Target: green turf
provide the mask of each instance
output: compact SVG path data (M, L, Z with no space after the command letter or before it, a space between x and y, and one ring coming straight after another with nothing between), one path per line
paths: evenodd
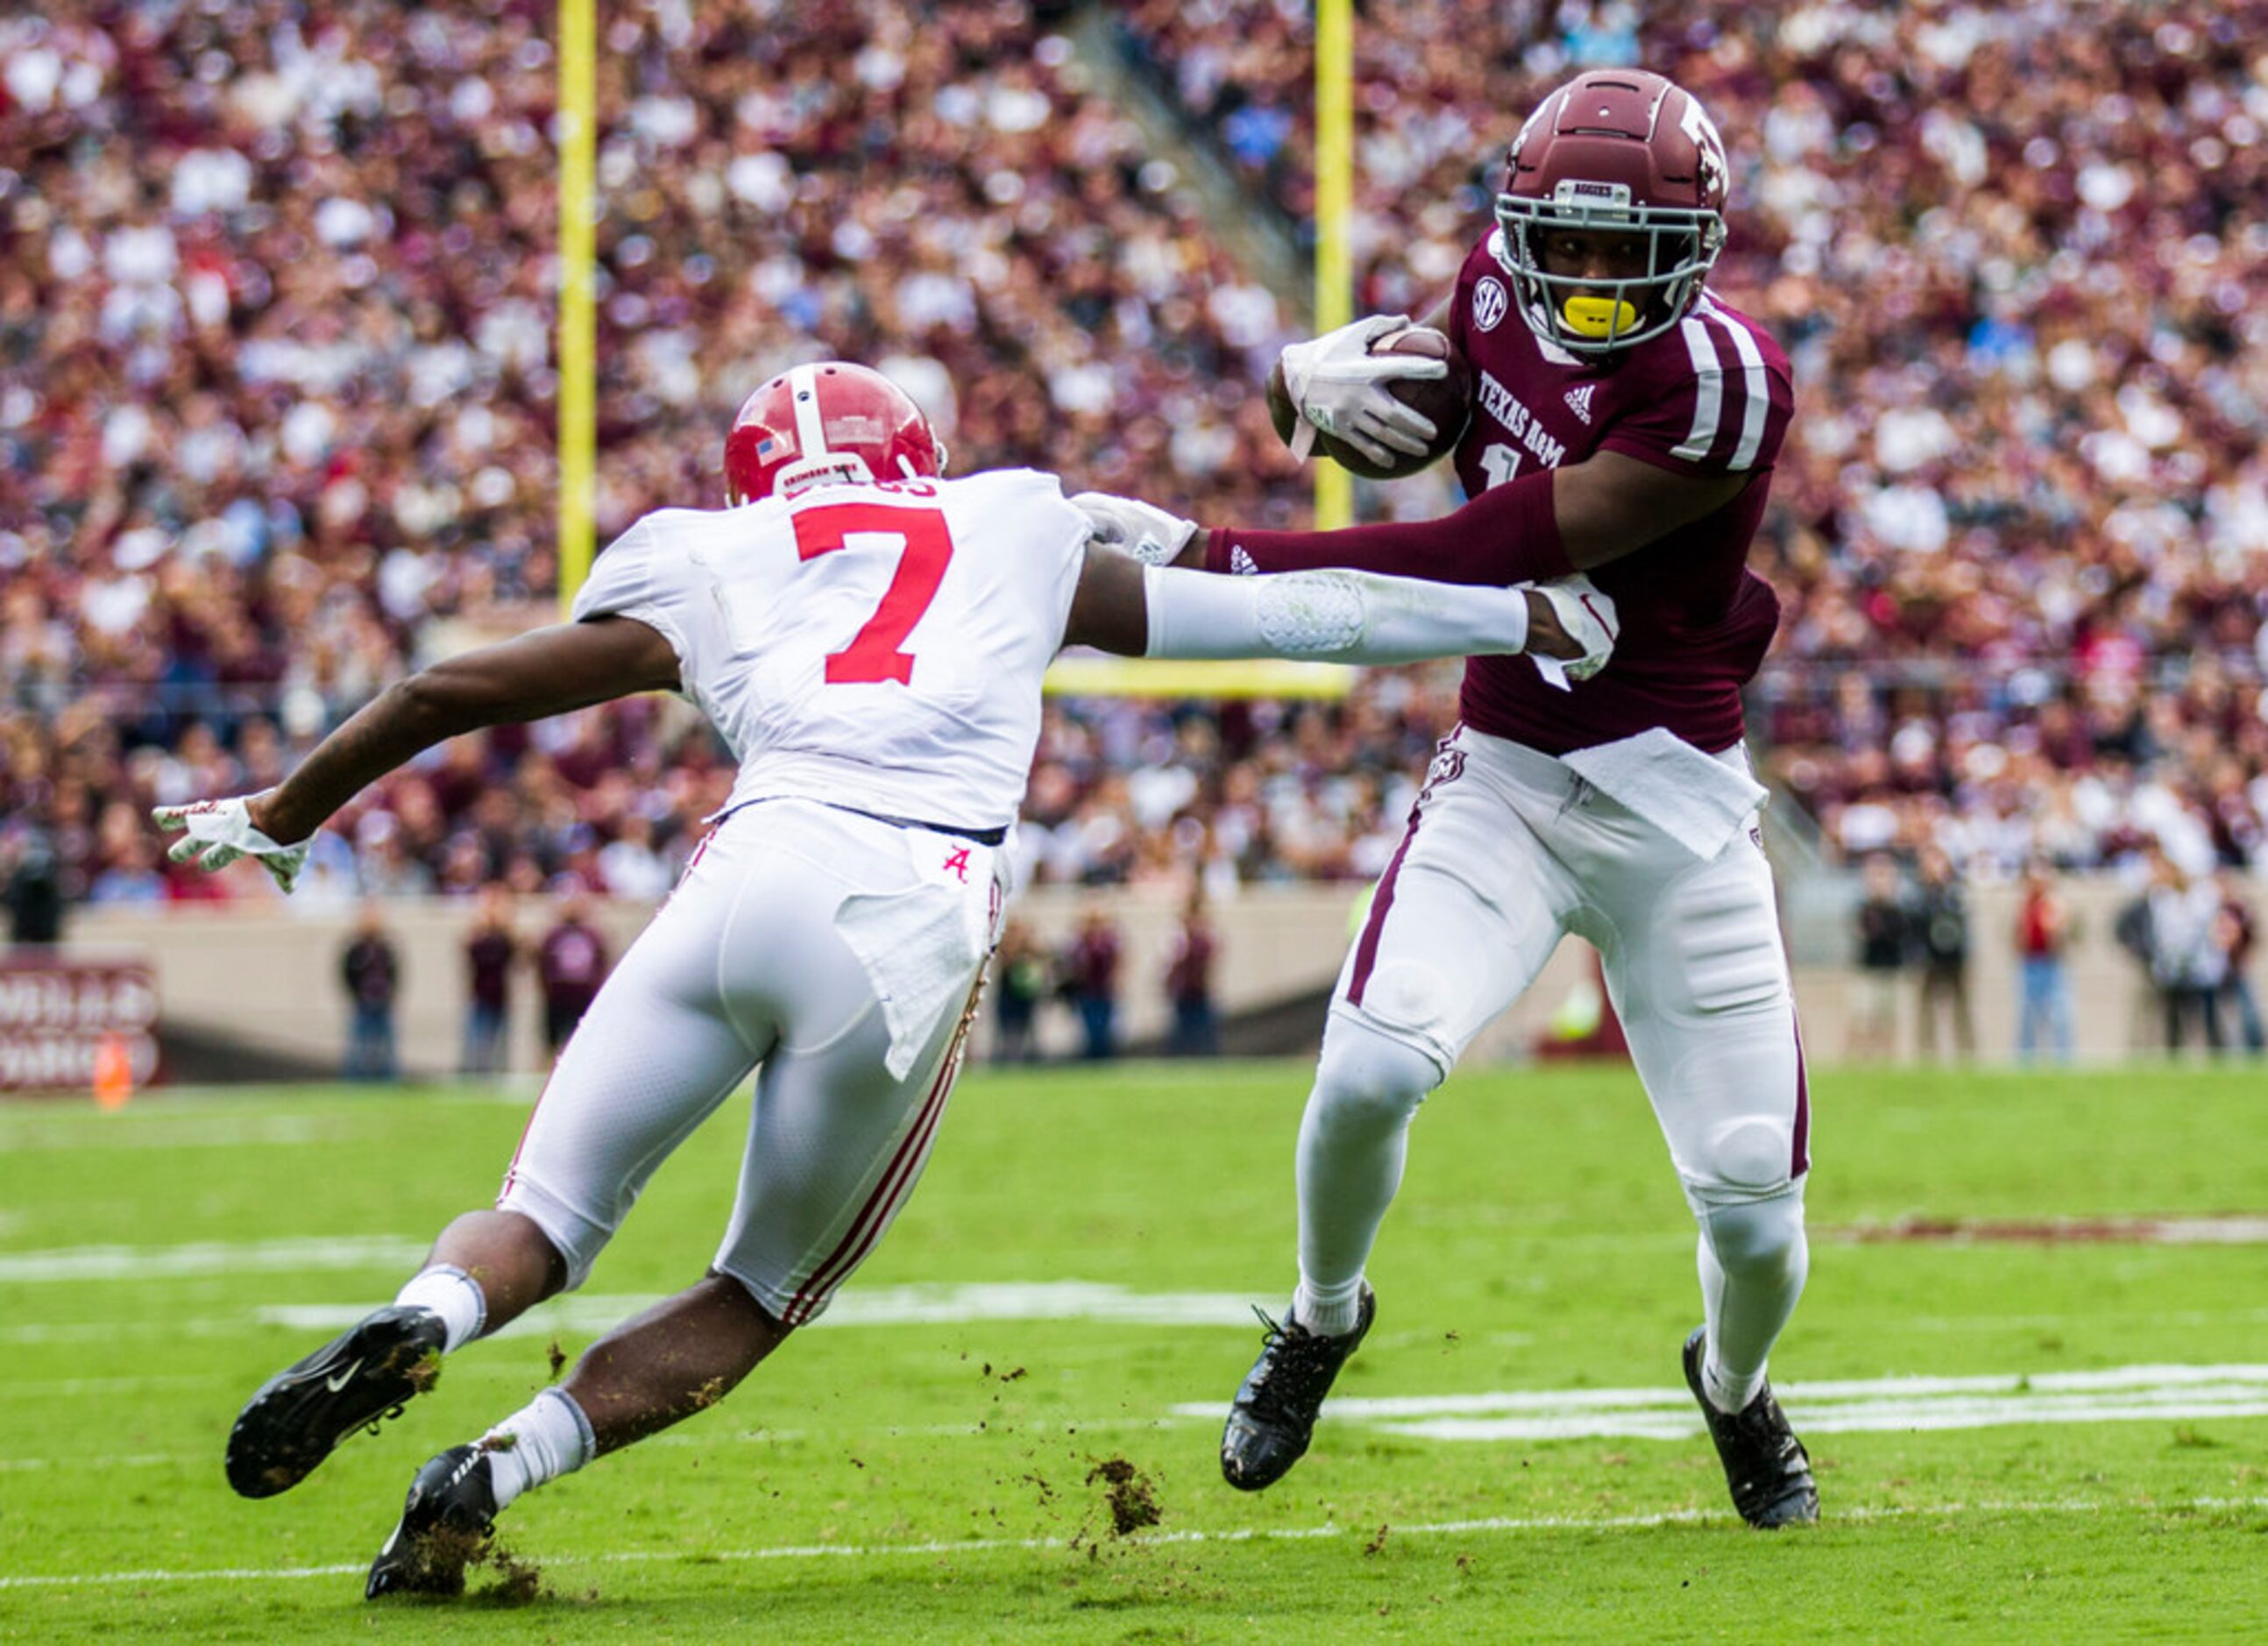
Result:
M549 1331L482 1344L451 1360L440 1388L376 1439L356 1439L296 1493L257 1504L228 1495L218 1457L238 1404L261 1378L327 1334L258 1322L262 1307L365 1306L391 1295L401 1265L293 1268L273 1242L386 1238L414 1243L493 1190L523 1105L472 1094L313 1091L0 1110L0 1638L207 1641L1046 1639L2235 1640L2268 1615L2268 1418L2164 1419L1817 1436L1825 1525L1774 1539L1738 1525L1703 1442L1626 1438L1472 1442L1419 1439L1355 1421L1326 1425L1299 1473L1265 1495L1231 1493L1215 1473L1216 1421L1174 1417L1177 1403L1225 1401L1257 1345L1254 1328L993 1319L814 1328L715 1411L525 1500L503 1522L507 1543L541 1573L533 1604L364 1605L359 1580L417 1463L519 1405L548 1378ZM2268 1362L2268 1250L2257 1245L1852 1242L1831 1231L1912 1215L2010 1220L2268 1210L2268 1083L2253 1069L2076 1074L1822 1073L1816 1078L1811 1289L1774 1365L1781 1381ZM1690 1221L1627 1070L1462 1074L1426 1108L1376 1264L1381 1322L1340 1385L1350 1397L1676 1385L1675 1347L1696 1317ZM1073 1281L1278 1302L1290 1280L1292 1155L1305 1069L1257 1065L973 1075L962 1085L924 1187L854 1288ZM723 1223L742 1126L725 1113L662 1171L587 1290L629 1303L696 1277ZM203 1242L282 1264L124 1278L36 1279L23 1253ZM1156 1529L1116 1537L1095 1465L1132 1463L1161 1513ZM559 1327L570 1354L594 1332Z

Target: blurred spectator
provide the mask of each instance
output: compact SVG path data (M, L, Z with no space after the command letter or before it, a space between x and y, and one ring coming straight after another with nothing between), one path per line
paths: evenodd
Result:
M1164 982L1174 1016L1167 1051L1174 1056L1217 1056L1219 1039L1212 973L1219 951L1219 937L1207 915L1204 890L1194 889L1187 899L1173 944Z
M993 974L997 981L995 1061L1033 1062L1039 1059L1035 1037L1035 1022L1040 1004L1048 995L1050 985L1049 956L1024 921L1012 918L1006 922L993 963Z
M20 820L0 827L0 901L5 901L10 918L11 946L53 944L60 940L63 905L60 866L50 831L35 820Z
M578 882L561 889L554 922L540 941L536 965L545 1005L545 1035L550 1059L554 1063L584 1015L609 970L609 955L602 935L590 921L588 897Z
M467 1001L461 1072L468 1076L493 1075L505 1071L509 1058L509 1012L512 971L521 951L512 926L510 889L500 882L490 882L481 889L474 920L464 942L467 980Z
M1953 1051L1961 1062L1975 1059L1975 1039L1969 992L1969 919L1967 895L1950 857L1933 846L1921 853L1918 885L1910 911L1920 967L1918 992L1918 1044L1923 1057L1939 1057L1940 1017L1948 1020Z
M1076 1010L1083 1030L1082 1056L1088 1060L1108 1059L1116 1056L1116 1022L1121 941L1117 928L1100 906L1090 905L1081 915L1073 940L1058 963L1063 992Z
M395 1007L400 978L398 955L390 937L382 905L367 900L360 906L353 937L342 959L342 978L350 999L350 1025L343 1072L349 1080L389 1081L397 1079Z
M2171 875L2160 853L2154 853L2147 862L2149 878L2133 896L2121 904L2113 919L2113 940L2136 967L2137 987L2130 1015L2128 1040L2130 1052L2139 1055L2162 1045L2166 1007L2155 965L2156 945L2151 898L2160 875Z
M2219 1004L2228 971L2227 927L2220 889L2213 882L2191 875L2164 852L2153 853L2153 879L2146 897L2151 974L2161 995L2166 1051L2178 1053L2187 1043L2189 1025L2196 1023L2205 1049L2217 1055L2225 1045Z
M607 894L611 897L656 905L666 897L675 878L675 869L654 846L652 823L641 813L632 809L622 815L619 837L598 851L596 861Z
M1911 912L1902 894L1896 863L1883 853L1868 858L1863 871L1862 898L1855 915L1859 976L1857 1009L1852 1013L1846 1056L1854 1061L1887 1060L1897 1055L1900 984L1915 937Z
M166 880L160 871L161 853L155 839L138 834L127 837L110 849L106 865L96 874L87 893L89 903L100 905L136 904L147 906L162 903L167 896Z
M2217 927L2219 943L2224 952L2226 971L2222 989L2223 1024L2233 1021L2245 1051L2257 1055L2268 1049L2268 1039L2250 971L2257 941L2257 918L2236 875L2224 870L2217 882L2223 906Z
M2035 1059L2043 1034L2051 1055L2057 1063L2068 1063L2073 1054L2072 1009L2065 954L2071 934L2069 912L2045 865L2035 862L2026 871L2015 934L2020 968L2021 1000L2017 1042L2020 1059L2028 1062Z

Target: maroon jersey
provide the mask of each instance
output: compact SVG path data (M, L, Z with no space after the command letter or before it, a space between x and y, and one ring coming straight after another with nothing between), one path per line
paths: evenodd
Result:
M1726 506L1588 574L1616 601L1622 626L1612 661L1598 675L1566 692L1548 685L1526 656L1469 659L1460 711L1467 725L1557 755L1662 727L1712 754L1740 742L1743 731L1740 690L1758 667L1778 623L1778 600L1745 564L1793 405L1786 354L1759 326L1705 294L1675 328L1605 358L1577 356L1539 339L1517 314L1493 235L1467 259L1451 306L1450 335L1476 373L1475 413L1454 455L1469 501L1454 514L1424 523L1392 522L1330 532L1215 531L1206 562L1213 571L1279 572L1328 565L1462 583L1510 583L1568 570L1555 540L1547 557L1521 537L1528 512L1550 502L1520 482L1607 449L1692 476L1752 475L1753 482Z
M1778 606L1770 587L1745 566L1792 409L1792 379L1785 353L1762 327L1705 294L1675 329L1606 358L1576 356L1540 339L1518 315L1492 235L1467 258L1451 305L1450 336L1476 375L1476 410L1454 459L1468 495L1607 449L1693 476L1749 473L1757 478L1729 505L1588 574L1616 602L1623 627L1613 660L1598 676L1567 693L1545 684L1530 660L1515 656L1476 657L1469 661L1460 712L1474 728L1557 754L1663 727L1710 753L1738 742L1743 731L1739 689L1755 674L1776 627Z

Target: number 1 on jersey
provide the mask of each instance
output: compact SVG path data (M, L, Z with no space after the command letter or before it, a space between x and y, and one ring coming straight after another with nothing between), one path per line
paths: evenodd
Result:
M1516 476L1521 463L1522 454L1513 447L1501 443L1492 443L1484 449L1481 457L1481 465L1486 478L1486 487L1491 489L1507 483Z
M899 648L935 598L954 549L942 512L864 503L848 503L799 511L792 516L800 559L806 561L849 547L901 551L898 567L875 612L844 650L827 656L824 677L828 683L909 683L915 658Z

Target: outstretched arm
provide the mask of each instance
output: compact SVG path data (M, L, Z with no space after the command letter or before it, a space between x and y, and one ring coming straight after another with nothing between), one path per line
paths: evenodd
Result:
M1141 563L1111 547L1090 544L1064 639L1126 655L1189 659L1281 657L1350 663L1381 664L1477 654L1524 653L1569 661L1573 678L1587 678L1608 661L1616 625L1612 602L1580 579L1555 589L1454 587L1415 579L1334 570L1257 579L1226 579Z
M1565 469L1536 472L1482 493L1449 514L1429 521L1380 523L1329 531L1285 532L1221 528L1190 543L1175 564L1216 571L1248 570L1266 572L1344 566L1461 584L1496 584L1546 579L1609 564L1730 503L1753 477L1746 474L1700 476L1682 475L1618 452L1602 451Z
M680 684L677 655L658 631L633 618L612 616L551 626L441 661L397 682L330 734L284 783L247 802L252 823L276 842L302 841L362 788L438 742L485 726L535 720L647 690L676 690Z

